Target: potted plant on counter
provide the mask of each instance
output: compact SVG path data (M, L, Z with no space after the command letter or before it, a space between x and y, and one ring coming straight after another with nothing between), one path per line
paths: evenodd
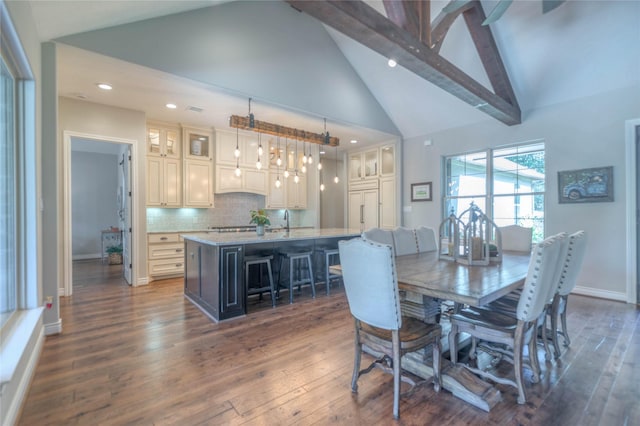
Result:
M258 236L263 236L265 231L264 226L266 225L270 225L270 220L264 209L260 209L256 210L251 210L250 212L251 218L250 223L256 223L256 232Z

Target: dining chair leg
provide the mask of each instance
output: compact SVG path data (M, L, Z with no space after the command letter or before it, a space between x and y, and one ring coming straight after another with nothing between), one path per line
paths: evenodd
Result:
M458 326L456 325L451 325L451 327L449 335L449 344L450 358L454 366L457 362L457 342Z
M564 340L564 344L566 347L570 346L570 339L568 334L567 321L566 311L567 311L568 296L562 296L563 302L562 300L563 304L562 309L560 314L562 327L562 331Z
M359 328L360 324L359 320L355 319L355 347L354 366L352 378L352 392L356 394L358 387L357 383L359 376L361 362L362 346L360 341L360 337Z
M392 340L393 362L394 390L393 413L394 419L399 419L399 399L400 395L401 373L400 341L399 334L399 330L392 330Z
M523 357L524 333L525 335L524 327L518 327L514 337L514 360L515 380L518 393L518 397L517 402L523 405L526 401L526 395L523 380ZM535 335L535 330L532 331Z
M551 325L551 329L553 333L552 340L554 348L555 358L559 358L561 354L558 335L559 334L558 327L558 313L560 302L560 296L556 295L554 298L551 309L550 318Z
M532 382L537 384L540 380L540 367L537 349L537 333L532 329L531 338L529 344L529 359L532 370Z
M547 311L546 307L542 314L541 318L538 323L541 323L541 337L545 351L545 361L551 361L552 357L547 336L547 329L546 327L547 323L546 319Z
M433 362L434 385L435 392L439 392L442 384L442 381L440 373L441 367L441 346L440 339L436 338L432 345L433 345L433 351L432 355L433 359L432 364Z

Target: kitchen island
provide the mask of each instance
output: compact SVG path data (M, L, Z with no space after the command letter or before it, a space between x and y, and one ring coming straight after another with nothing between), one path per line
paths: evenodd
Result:
M278 252L291 249L314 250L321 248L337 248L339 241L360 236L360 230L335 228L325 229L294 229L288 232L281 231L269 232L262 236L252 232L222 233L211 232L207 233L187 234L183 236L185 243L185 296L213 320L218 321L246 315L247 295L244 273L244 257L249 256L270 254L274 255L273 270L274 280L278 275ZM314 271L320 271L324 266L320 255L314 259Z

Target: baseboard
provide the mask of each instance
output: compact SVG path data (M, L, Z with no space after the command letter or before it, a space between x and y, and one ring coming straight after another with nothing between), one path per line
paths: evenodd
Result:
M46 324L44 326L44 334L47 336L56 334L60 334L62 331L62 322L59 318L57 322Z
M587 296L599 298L625 302L627 301L626 293L616 292L588 287L576 286L572 292L574 294L582 295Z
M135 286L146 285L148 285L150 281L148 277L141 277L143 278L138 278L137 283L136 281Z
M60 297L64 297L65 295L65 289L64 287L60 287L58 290L58 296Z
M73 255L72 258L72 260L87 260L100 259L103 257L99 254L101 253L95 253L93 254Z

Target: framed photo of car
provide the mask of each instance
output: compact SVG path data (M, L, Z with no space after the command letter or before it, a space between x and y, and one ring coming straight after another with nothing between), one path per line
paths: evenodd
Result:
M613 186L613 165L606 167L601 167L558 172L558 189L559 203L579 203L602 202L610 202L614 201Z

